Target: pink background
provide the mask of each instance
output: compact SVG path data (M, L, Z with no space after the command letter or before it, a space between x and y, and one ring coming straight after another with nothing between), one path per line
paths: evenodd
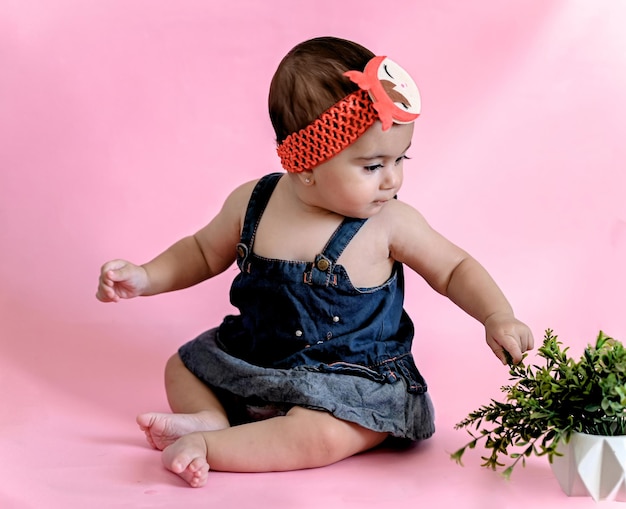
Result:
M114 256L144 262L181 236L201 228L217 211L234 185L279 169L265 103L269 81L281 57L295 44L312 36L335 35L352 39L401 63L416 78L423 96L423 116L418 120L401 198L417 206L437 229L475 255L489 269L540 343L544 328L553 328L576 356L601 330L626 341L624 302L626 242L626 149L624 123L626 116L626 3L619 0L508 1L398 0L386 2L320 0L305 3L292 0L210 2L197 0L0 0L0 506L4 508L135 507L357 507L396 504L432 507L593 507L591 498L566 499L543 459L533 459L508 482L480 467L479 451L469 453L462 469L447 456L466 441L465 432L452 429L469 411L497 396L508 375L483 343L482 328L411 273L405 306L416 322L418 338L413 348L436 404L438 433L432 439L407 452L377 451L314 471L254 475L213 473L206 488L194 491L161 468L158 453L148 449L133 421L137 411L167 409L160 376L166 358L183 342L217 323L230 308L226 297L233 270L211 282L186 291L114 305L99 304L94 297L100 264Z

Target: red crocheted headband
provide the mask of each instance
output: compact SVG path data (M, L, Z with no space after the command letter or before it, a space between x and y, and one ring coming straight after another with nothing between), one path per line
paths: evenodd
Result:
M393 123L411 123L420 115L421 103L418 88L408 73L397 64L384 56L377 56L368 62L363 72L351 71L343 73L361 88L353 92L332 106L306 127L287 136L277 149L283 168L289 172L299 172L311 169L329 159L354 142L377 120L381 120L383 130L389 129Z

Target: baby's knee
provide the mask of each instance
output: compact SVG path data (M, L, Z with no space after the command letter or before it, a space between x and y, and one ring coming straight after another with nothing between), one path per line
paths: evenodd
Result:
M380 444L389 435L366 429L356 424L340 420L325 412L294 407L288 414L303 421L302 425L305 430L308 426L308 444L310 449L309 453L313 457L317 457L317 462L321 465L330 464L345 458L372 448Z
M165 368L165 375L166 379L176 376L183 371L188 371L177 352L170 357L166 363Z
M323 428L321 435L321 445L331 457L335 455L335 460L342 459L371 449L379 445L388 437L387 433L373 431L356 424L336 419L334 422Z

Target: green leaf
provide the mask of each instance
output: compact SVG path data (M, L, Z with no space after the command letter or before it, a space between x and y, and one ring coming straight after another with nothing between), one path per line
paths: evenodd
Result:
M461 449L451 456L459 465L464 449L476 447L478 439L484 439L483 447L491 453L481 458L484 466L495 470L504 467L503 474L509 479L514 467L520 462L525 466L525 459L531 455L542 456L547 455L550 461L559 454L556 449L561 440L568 440L573 431L613 435L626 433L626 350L622 343L599 331L595 345L589 345L577 361L569 356L569 347L563 346L551 329L546 329L543 344L537 349L537 355L543 363L525 364L527 353L518 365L508 364L511 384L501 387L503 401L492 399L455 426L456 429L472 427L479 432L479 437L474 437ZM508 465L502 464L503 458L508 458L513 461ZM494 427L486 428L486 422Z

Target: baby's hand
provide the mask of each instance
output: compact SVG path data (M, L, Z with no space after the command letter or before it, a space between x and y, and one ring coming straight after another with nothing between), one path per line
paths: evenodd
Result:
M97 299L103 302L117 302L121 299L127 299L142 295L148 285L148 279L147 274L144 268L123 260L118 259L106 263L102 266L99 281L98 289L96 295Z
M533 348L534 342L532 333L526 325L515 318L512 314L504 313L500 314L496 313L488 318L485 322L486 338L487 343L495 354L503 364L507 365L507 351L513 363L519 363L522 359L523 353Z

